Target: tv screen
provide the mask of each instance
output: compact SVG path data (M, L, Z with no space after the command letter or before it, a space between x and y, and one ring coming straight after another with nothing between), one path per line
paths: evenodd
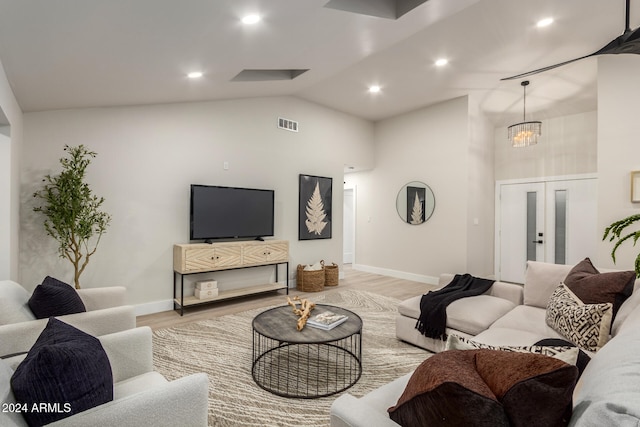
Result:
M274 235L274 191L270 190L199 185L192 184L191 188L190 207L190 240L234 238L258 238Z

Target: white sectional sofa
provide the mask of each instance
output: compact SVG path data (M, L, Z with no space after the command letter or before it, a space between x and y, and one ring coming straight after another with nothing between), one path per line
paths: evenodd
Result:
M514 284L496 281L486 294L478 296L465 298L453 302L447 309L447 334L454 334L487 344L501 346L527 346L546 338L565 338L545 323L546 308L552 293L572 269L574 265L562 265L530 261L527 265L524 285ZM400 339L433 352L444 351L445 341L432 339L421 335L415 327L420 311L420 301L422 294L402 302L399 306L396 321L396 336ZM612 326L612 335L615 336L621 324L629 314L640 302L640 292L635 292L621 307ZM445 274L440 277L440 287L444 286L452 280L454 275ZM635 289L640 285L640 280L636 280ZM603 273L615 270L599 269Z
M554 291L573 267L569 265L558 265L529 261L524 285L495 282L489 291L483 295L465 298L454 302L447 309L447 324L446 333L465 337L481 343L497 346L528 346L547 338L565 338L545 323L546 305ZM595 353L589 352L592 357L575 389L571 425L580 426L636 426L640 424L640 329L640 292L638 288L640 281L636 279L634 293L620 307L611 328L611 340ZM388 417L387 408L395 405L412 375L408 374L371 392L360 398L345 393L334 402L331 409L331 425L335 427L356 426L398 426ZM420 311L420 295L405 301L399 306L396 327L397 338L436 353L445 350L445 342L424 337L415 328ZM439 279L442 286L450 282L454 275L444 275Z

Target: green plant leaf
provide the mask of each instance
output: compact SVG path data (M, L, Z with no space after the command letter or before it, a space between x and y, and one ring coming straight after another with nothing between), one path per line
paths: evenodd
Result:
M635 214L612 223L612 224L605 228L602 240L606 240L608 236L610 242L615 242L611 252L611 257L615 264L616 260L616 252L620 245L631 238L634 246L640 237L640 230L628 233L621 237L624 230L631 225L640 220L640 214ZM635 260L634 266L637 277L640 277L640 255L639 253Z

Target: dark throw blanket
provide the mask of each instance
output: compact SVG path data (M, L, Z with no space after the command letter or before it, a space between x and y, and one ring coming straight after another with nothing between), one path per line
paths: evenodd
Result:
M439 290L435 291L431 291L422 296L420 304L421 313L417 322L416 327L420 332L427 337L437 339L445 339L445 332L447 316L446 311L447 306L452 302L461 298L480 295L487 291L495 281L475 277L469 274L462 275L455 275L451 283Z

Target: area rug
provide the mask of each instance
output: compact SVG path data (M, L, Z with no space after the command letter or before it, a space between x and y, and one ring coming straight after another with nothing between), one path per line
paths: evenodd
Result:
M296 399L280 397L266 391L256 385L251 375L252 355L252 319L267 308L263 308L187 324L182 326L154 331L154 362L156 369L168 379L173 380L192 373L206 372L209 379L209 426L328 426L330 405L339 395L316 399ZM346 392L358 397L413 370L431 354L424 350L399 341L395 335L395 319L399 300L363 291L342 290L328 293L311 298L315 302L331 304L348 309L358 314L363 319L362 353L363 372L359 381Z

